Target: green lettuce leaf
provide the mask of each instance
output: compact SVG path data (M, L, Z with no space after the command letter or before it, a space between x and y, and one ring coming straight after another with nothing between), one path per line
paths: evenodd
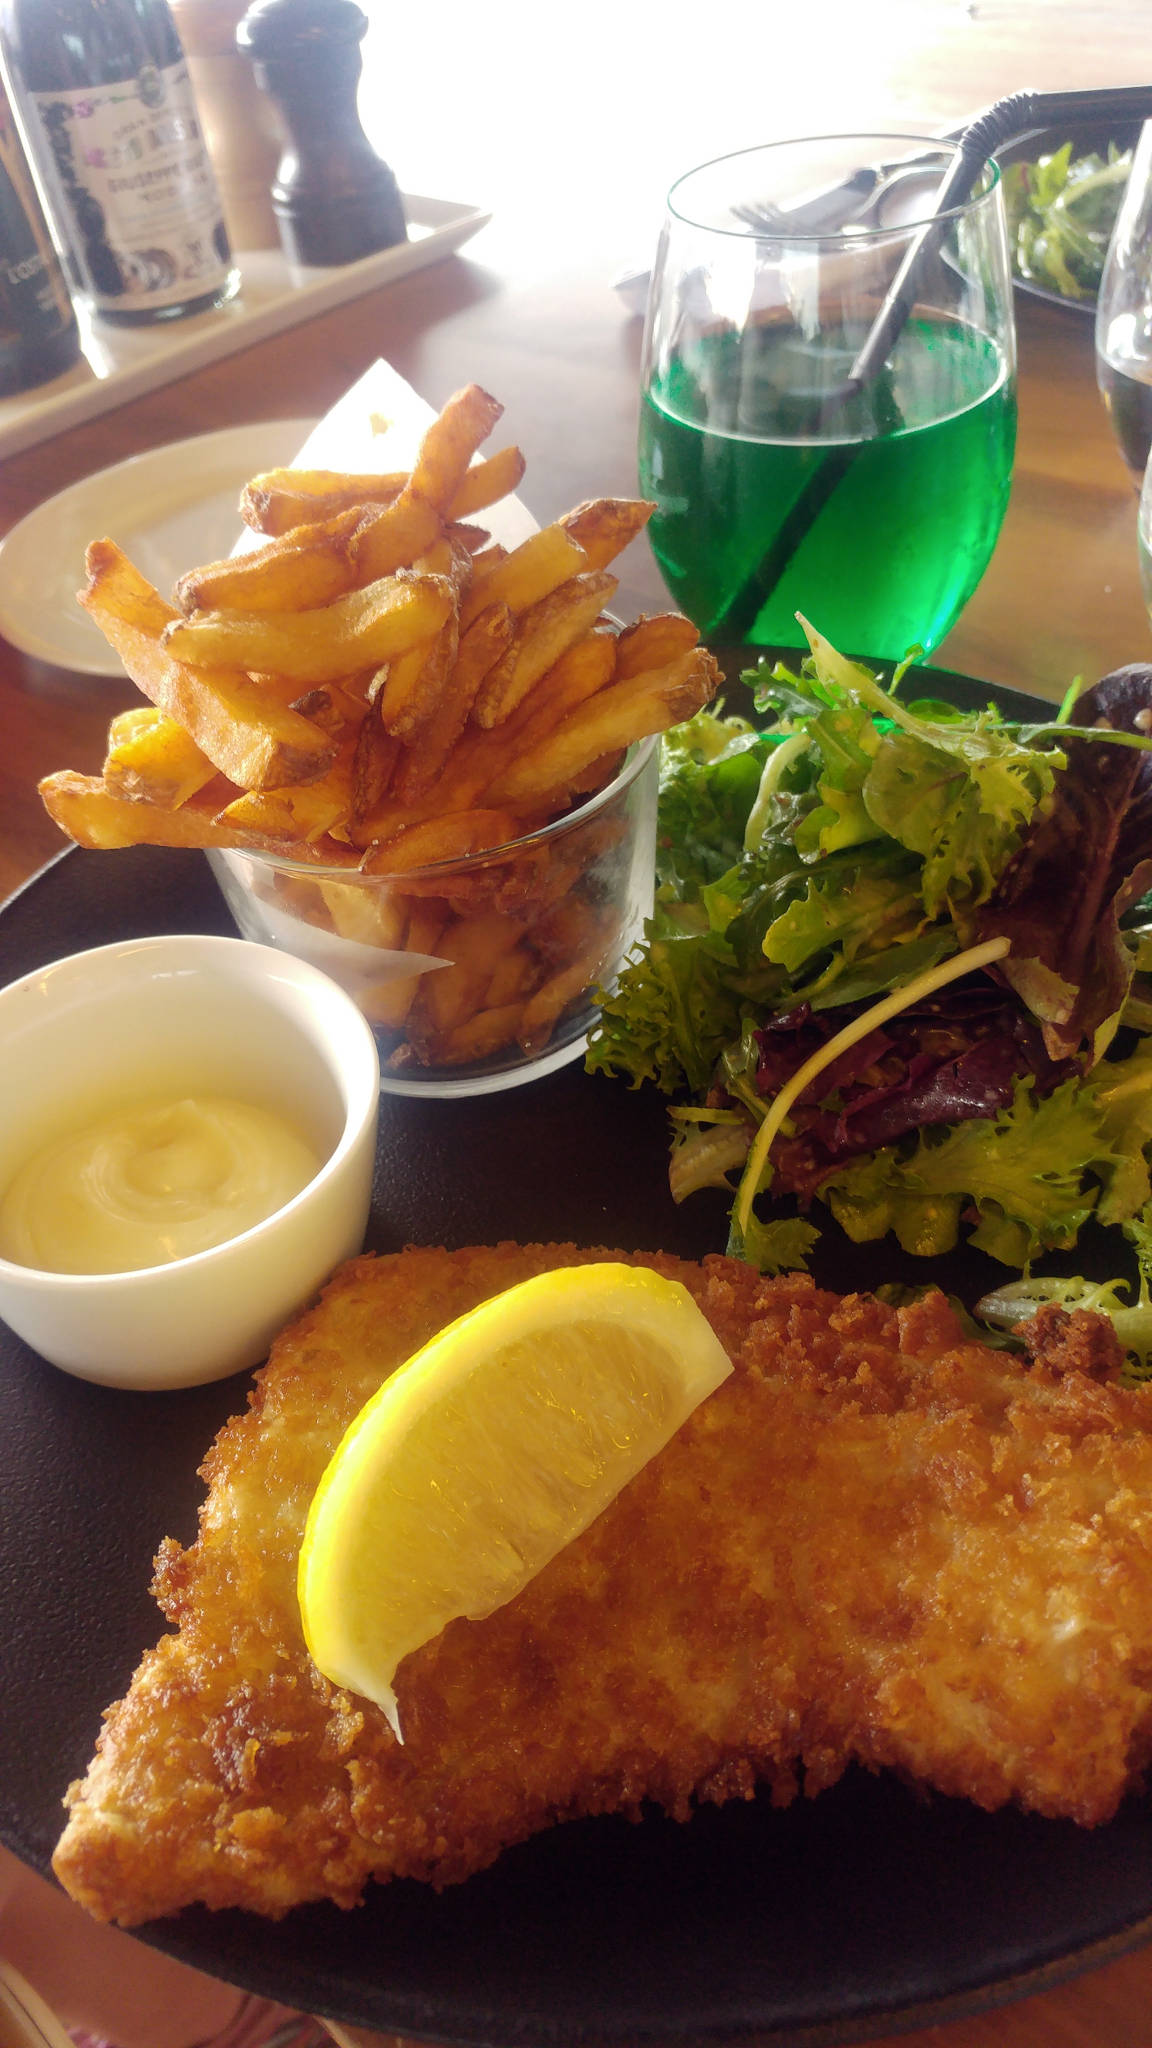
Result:
M759 787L764 764L779 742L753 731L745 721L706 709L665 736L662 748L656 876L661 887L693 896L704 881L724 875L743 855L745 823Z
M616 1073L635 1087L648 1080L669 1095L683 1086L703 1092L726 1043L739 1032L741 1000L730 979L734 956L721 935L711 932L685 933L653 920L646 928L644 951L621 975L616 990L603 999L599 1019L590 1037L585 1063L590 1072Z
M1089 1170L1108 1153L1100 1114L1091 1093L1072 1079L1044 1100L1036 1100L1030 1080L1018 1087L1012 1107L994 1119L977 1119L920 1135L909 1155L890 1147L838 1172L820 1190L847 1232L861 1242L891 1228L906 1251L951 1249L961 1212L972 1209L978 1217L970 1241L1006 1264L1023 1265L1043 1250L1070 1246L1095 1205L1098 1191Z
M864 667L846 660L803 620L821 680L852 693L869 712L887 722L859 789L868 814L883 832L923 858L921 888L926 916L932 919L951 909L985 901L1016 849L1038 803L1051 792L1064 757L1054 749L1029 746L1008 729L991 708L963 721L930 719L899 703Z
M1148 1163L1144 1148L1152 1144L1152 1046L1142 1040L1126 1058L1102 1061L1086 1078L1081 1087L1098 1120L1101 1150L1096 1163L1103 1185L1098 1207L1099 1220L1106 1225L1125 1221L1152 1200Z
M744 1235L739 1235L734 1224L728 1248L729 1256L742 1258L764 1273L772 1275L789 1270L806 1270L809 1256L819 1236L818 1228L798 1217L763 1220L753 1216Z
M796 895L765 931L762 947L766 959L783 967L795 985L805 969L831 951L837 954L840 972L862 953L880 953L920 936L925 923L920 897L905 863L877 864L824 863L817 876L805 875L803 895Z

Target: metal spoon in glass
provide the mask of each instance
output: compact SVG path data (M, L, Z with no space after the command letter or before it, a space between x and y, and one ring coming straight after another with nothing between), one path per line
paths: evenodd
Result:
M887 224L883 218L889 198L911 182L934 191L940 176L930 168L930 159L921 156L874 166L863 166L834 188L809 195L786 207L767 200L734 203L730 211L757 234L794 237L830 235L859 227Z

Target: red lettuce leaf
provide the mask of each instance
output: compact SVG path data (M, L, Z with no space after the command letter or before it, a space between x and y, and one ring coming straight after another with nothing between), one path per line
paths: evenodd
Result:
M773 1149L773 1189L807 1198L847 1159L870 1152L928 1126L994 1117L1012 1103L1019 1080L1032 1076L1037 1097L1048 1096L1074 1069L1074 1061L1049 1059L1040 1029L1011 992L984 981L959 983L890 1020L826 1068L792 1108L792 1133L778 1137ZM848 1013L811 1013L805 1006L759 1031L758 1089L773 1096L794 1071L839 1029Z
M1067 765L1021 848L1009 863L990 899L976 912L966 936L971 944L1005 934L1012 952L999 966L1004 978L1041 1023L1048 1054L1055 1060L1076 1056L1086 1046L1090 1060L1098 1059L1112 1037L1131 982L1132 962L1118 929L1122 913L1152 885L1152 755L1140 750L1078 736L1072 728L1063 743ZM1148 738L1152 727L1152 666L1134 663L1109 675L1075 702L1072 715L1076 727L1109 727Z

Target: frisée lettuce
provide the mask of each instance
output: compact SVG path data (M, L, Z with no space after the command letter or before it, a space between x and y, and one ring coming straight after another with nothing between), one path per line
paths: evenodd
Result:
M1145 1146L1152 1143L1152 925L1152 668L1123 669L1037 726L901 694L902 668L888 687L805 625L810 652L797 669L764 667L748 676L764 727L711 708L664 739L656 905L641 948L604 1004L587 1064L674 1096L671 1190L678 1201L704 1185L735 1189L730 1249L768 1270L805 1263L822 1203L857 1242L894 1234L906 1250L928 1255L950 1250L962 1232L1004 1264L1021 1268L1043 1250L1072 1247L1087 1216L1120 1223L1150 1199ZM765 1218L754 1206L762 1195L791 1197L788 1215Z

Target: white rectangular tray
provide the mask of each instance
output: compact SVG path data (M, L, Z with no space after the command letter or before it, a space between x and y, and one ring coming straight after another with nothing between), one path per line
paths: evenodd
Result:
M80 308L82 356L74 368L45 386L0 400L0 460L300 322L448 256L479 231L491 217L490 213L454 201L404 194L409 241L352 263L329 269L293 267L279 250L242 251L235 256L242 280L239 293L229 304L188 318L137 327L121 327L96 320Z

